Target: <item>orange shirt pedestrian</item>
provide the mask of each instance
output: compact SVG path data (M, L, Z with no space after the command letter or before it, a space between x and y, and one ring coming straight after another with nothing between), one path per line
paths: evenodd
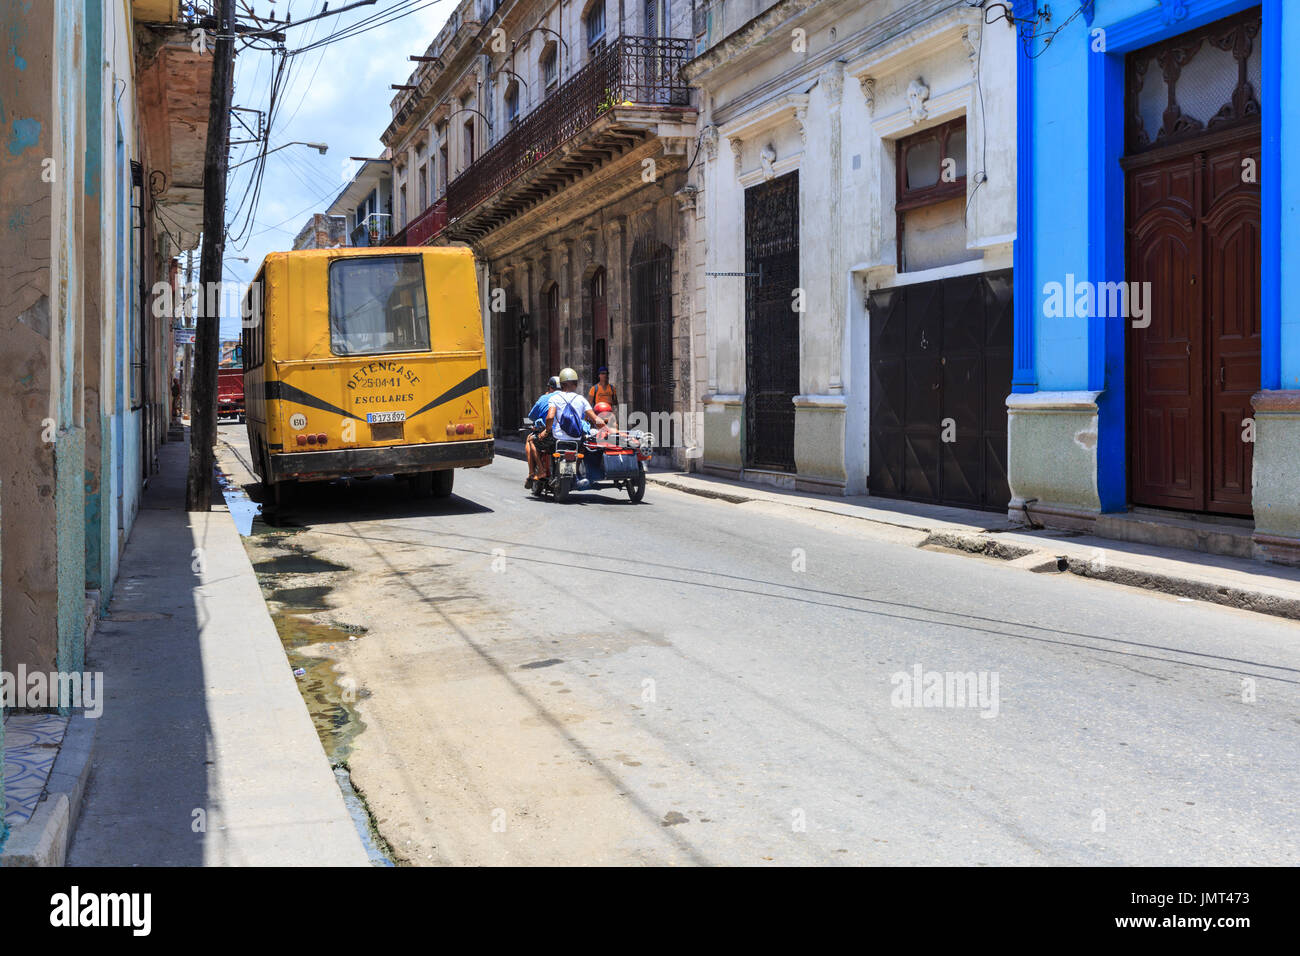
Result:
M617 408L618 403L616 390L608 380L608 368L603 366L598 371L599 381L589 389L589 402L593 407L600 402L606 402L613 408Z

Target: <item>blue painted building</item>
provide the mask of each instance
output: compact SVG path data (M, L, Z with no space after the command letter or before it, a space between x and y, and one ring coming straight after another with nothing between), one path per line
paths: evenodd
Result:
M1284 157L1300 155L1300 4L1282 0L1017 0L1018 226L1014 257L1015 307L1013 388L1008 399L1010 510L1058 526L1094 530L1106 516L1137 513L1234 527L1261 559L1300 562L1300 288L1280 281L1284 270L1300 268L1300 175L1285 176Z

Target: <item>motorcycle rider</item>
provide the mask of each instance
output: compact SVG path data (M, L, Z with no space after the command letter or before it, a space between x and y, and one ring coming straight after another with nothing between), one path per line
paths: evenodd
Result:
M565 367L559 374L560 391L551 394L546 420L548 430L556 440L581 441L585 434L569 434L564 428L561 418L561 409L566 407L572 410L580 421L588 423L598 432L606 427L604 422L598 417L588 400L577 391L578 375L572 368Z
M559 377L552 375L548 381L547 391L539 397L527 416L533 423L533 431L526 437L526 457L529 468L529 475L525 482L525 488L531 490L534 481L543 479L549 475L550 450L555 446L546 429L546 416L551 395L560 389Z

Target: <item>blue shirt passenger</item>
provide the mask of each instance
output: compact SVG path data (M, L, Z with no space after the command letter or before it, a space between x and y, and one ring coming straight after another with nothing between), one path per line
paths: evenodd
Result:
M535 430L541 431L545 426L550 395L554 392L559 390L559 384L558 377L552 376L548 383L548 389L537 401L526 416L533 421Z

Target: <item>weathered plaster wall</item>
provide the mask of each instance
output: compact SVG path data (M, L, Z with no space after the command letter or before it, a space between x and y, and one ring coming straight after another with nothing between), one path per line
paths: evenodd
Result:
M800 173L800 275L805 311L794 319L800 323L800 395L796 399L796 468L803 478L852 492L866 491L869 377L866 296L874 288L951 274L1007 268L1015 232L1014 33L1004 25L982 26L982 18L963 4L891 0L869 4L788 2L712 5L731 31L743 26L687 68L702 91L702 154L691 179L699 191L695 200L695 287L708 323L698 359L709 394L743 395L746 389L744 279L704 276L704 272L741 272L745 256L744 190L794 169ZM967 122L967 245L972 261L921 276L896 273L895 140L961 116ZM708 437L726 442L726 448L705 447L705 460L728 467L741 456L743 432L705 421ZM915 79L927 87L922 112L915 116L907 91Z
M0 94L4 120L0 132L0 336L6 345L0 351L0 417L6 437L7 454L0 458L0 485L5 523L0 568L3 578L2 623L6 667L53 663L56 640L57 559L52 531L55 525L54 448L55 428L44 429L42 422L51 418L51 373L53 273L51 267L54 197L50 184L42 181L43 159L53 158L57 140L50 119L54 79L55 5L6 5L0 8L0 34L9 40L0 50Z

